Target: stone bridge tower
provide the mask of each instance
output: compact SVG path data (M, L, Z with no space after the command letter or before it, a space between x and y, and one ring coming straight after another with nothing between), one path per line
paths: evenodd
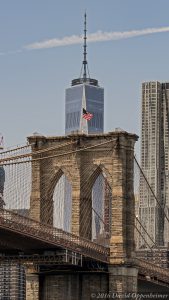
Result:
M83 223L80 221L85 217L90 225L92 221L92 203L91 198L85 195L92 195L92 187L99 173L103 173L111 189L112 193L111 203L109 209L109 215L112 220L108 220L110 229L110 238L109 242L110 248L109 285L109 290L115 292L135 292L137 288L137 271L133 265L133 259L135 254L134 235L134 189L133 185L134 161L134 144L138 137L134 134L131 134L124 131L118 132L114 131L106 134L90 135L78 134L59 137L31 136L27 139L32 147L33 155L32 170L32 189L30 209L30 217L38 221L52 225L53 221L53 206L52 199L55 185L64 173L69 180L72 186L72 207L71 232L82 237L90 239L92 234L90 228L86 233ZM87 183L84 190L83 182ZM44 150L43 153L38 153L39 150Z

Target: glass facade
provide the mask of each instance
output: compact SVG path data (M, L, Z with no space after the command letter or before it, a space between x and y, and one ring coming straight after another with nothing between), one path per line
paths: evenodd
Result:
M104 130L104 89L97 86L93 86L89 84L83 83L84 84L79 84L66 89L65 104L65 133L68 134L75 131L83 132L88 133L102 133ZM89 121L85 121L82 117L82 113L83 107L89 112L93 114L93 118Z
M66 89L65 108L65 132L66 134L79 129L80 127L80 119L82 103L83 87L83 85L80 85Z
M88 122L88 133L100 133L104 131L104 92L103 88L87 85L86 86L86 110L89 112L93 114L93 118L89 121Z

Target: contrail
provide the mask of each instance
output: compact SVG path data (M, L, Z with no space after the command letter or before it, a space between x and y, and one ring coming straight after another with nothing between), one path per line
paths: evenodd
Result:
M169 26L165 26L167 27L152 28L148 28L140 30L135 30L119 32L108 32L98 31L94 33L88 34L87 38L88 42L101 42L117 40L131 38L139 36L143 36L152 34L165 32L169 32ZM73 35L71 36L66 36L62 38L56 38L42 41L29 44L22 47L21 49L8 51L6 52L0 52L0 56L2 56L12 54L17 54L25 51L52 48L63 46L75 45L76 44L81 44L83 36L81 35Z
M140 30L136 30L120 32L108 32L98 31L94 33L88 34L87 38L88 42L100 42L116 40L123 39L131 38L139 36L149 35L152 34L165 32L169 32L169 26L165 27L155 28L149 28ZM57 38L46 40L39 42L37 42L30 44L24 46L23 49L30 50L41 49L58 47L62 46L66 46L76 44L81 44L82 42L82 36L80 35L74 35L70 36L66 36L62 38Z
M13 54L17 54L23 52L23 49L18 49L20 50L12 50L5 52L0 52L0 56Z

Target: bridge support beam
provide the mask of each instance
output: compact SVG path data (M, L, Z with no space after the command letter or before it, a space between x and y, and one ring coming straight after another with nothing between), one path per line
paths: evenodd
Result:
M116 266L110 266L109 269L109 291L113 292L114 293L128 293L137 292L137 285L138 275L138 271L136 268L132 267L128 267L122 266L124 267Z
M26 267L26 300L39 300L39 275L35 272L37 272L32 265Z

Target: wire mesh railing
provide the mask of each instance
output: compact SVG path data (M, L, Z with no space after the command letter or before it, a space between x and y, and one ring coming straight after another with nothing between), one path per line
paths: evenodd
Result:
M4 210L0 210L0 227L5 229L9 229L19 233L25 236L34 238L34 240L39 239L43 242L49 243L51 245L59 247L69 249L85 256L93 258L93 259L105 262L108 262L109 253L109 249L85 239L80 237L48 225L48 226L23 216L20 216L16 213L10 211Z

